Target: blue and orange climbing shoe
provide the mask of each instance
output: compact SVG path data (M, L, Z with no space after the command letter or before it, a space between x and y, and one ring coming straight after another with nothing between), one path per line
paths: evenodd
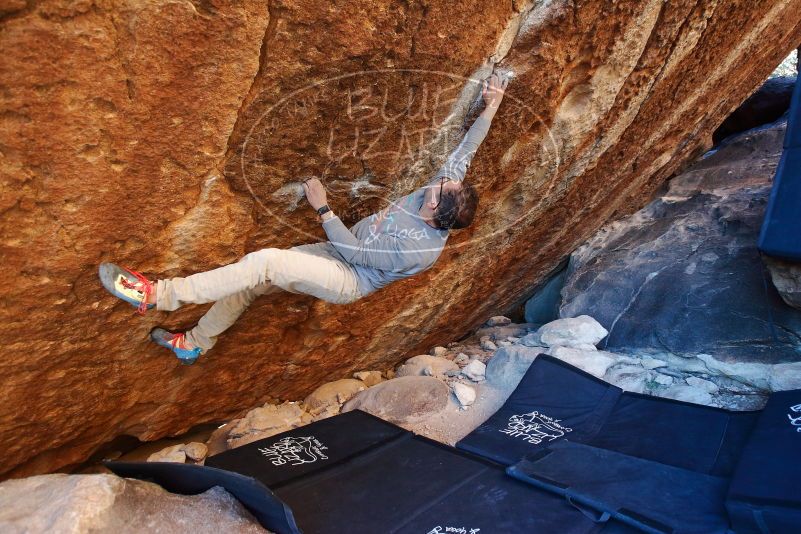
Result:
M154 328L150 334L151 340L161 346L172 350L183 364L189 365L193 364L202 353L202 348L196 347L191 349L187 348L186 344L185 333L176 333L170 332L162 328Z
M147 302L151 294L155 293L155 284L140 273L126 267L121 267L112 263L102 263L99 267L99 277L103 286L113 295L137 307L137 312L142 315L149 309L154 308L155 304Z

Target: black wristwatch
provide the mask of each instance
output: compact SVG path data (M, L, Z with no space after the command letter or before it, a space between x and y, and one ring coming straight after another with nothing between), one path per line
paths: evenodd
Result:
M325 213L332 210L330 208L327 204L321 207L316 210L318 214L318 215L322 216Z

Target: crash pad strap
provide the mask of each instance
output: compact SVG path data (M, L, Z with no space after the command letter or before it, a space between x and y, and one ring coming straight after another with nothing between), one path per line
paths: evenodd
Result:
M547 448L529 456L506 470L510 476L564 497L569 502L587 514L582 507L594 510L596 522L613 518L645 532L657 534L667 534L675 532L724 533L729 530L724 505L726 479L703 474L578 443L563 440L550 444Z

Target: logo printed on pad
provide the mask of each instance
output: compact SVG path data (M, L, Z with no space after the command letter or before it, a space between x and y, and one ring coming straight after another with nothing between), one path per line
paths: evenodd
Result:
M304 437L294 437L290 436L280 440L269 447L259 448L259 452L270 460L273 465L278 466L287 464L294 466L315 462L319 460L329 459L322 451L329 449L312 436Z
M798 415L794 418L792 413L788 415L791 425L795 427L797 432L801 432L801 404L800 404L790 407L790 410Z
M448 526L444 527L440 526L436 526L425 534L445 534L449 533L458 534L478 534L481 528L476 528L454 527Z
M555 419L535 411L530 413L519 415L514 415L510 417L506 428L499 431L513 437L519 437L525 441L532 444L539 444L545 441L552 441L559 438L572 431L572 429L559 424L560 419Z

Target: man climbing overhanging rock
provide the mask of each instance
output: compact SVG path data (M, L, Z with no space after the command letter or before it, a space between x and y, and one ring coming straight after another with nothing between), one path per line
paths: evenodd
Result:
M331 303L346 304L363 297L393 282L427 270L436 262L446 243L450 230L468 227L473 220L478 202L478 193L464 179L468 166L488 131L492 120L502 100L508 81L493 73L483 84L482 95L485 107L464 138L433 177L424 186L392 203L386 208L361 220L350 231L328 206L325 189L317 177L304 180L303 186L307 201L316 211L329 240L285 249L266 248L249 253L235 263L189 276L152 281L137 271L111 263L102 263L99 268L100 279L105 288L114 295L136 306L140 315L152 308L163 311L173 311L185 304L215 303L192 330L185 332L172 332L156 327L151 333L152 341L175 352L181 363L190 364L214 346L217 336L231 326L257 296L280 289L294 293L308 294Z

